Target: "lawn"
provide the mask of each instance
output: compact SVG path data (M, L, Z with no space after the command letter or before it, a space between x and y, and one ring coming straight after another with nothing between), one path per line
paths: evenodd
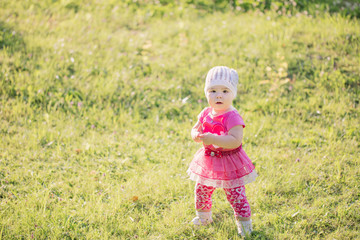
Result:
M232 211L223 191L219 189L214 193L214 224L198 229L188 224L194 216L193 183L187 178L186 171L194 153L201 146L191 140L190 131L198 114L207 104L203 89L206 73L212 66L223 65L236 69L240 77L237 100L233 103L245 120L243 147L254 163L259 176L255 182L247 185L247 196L252 208L254 231L251 239L360 239L360 115L360 22L357 15L331 11L326 5L315 5L308 10L259 9L244 9L243 5L233 8L207 5L210 1L159 1L13 1L3 0L0 4L0 239L240 239L237 233ZM360 9L355 0L349 8Z

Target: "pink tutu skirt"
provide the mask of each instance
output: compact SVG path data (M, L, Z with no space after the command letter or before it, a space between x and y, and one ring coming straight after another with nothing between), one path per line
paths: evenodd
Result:
M206 149L202 148L197 151L191 163L187 172L191 180L195 181L204 185L222 188L233 188L241 186L254 181L257 176L257 174L254 169L254 165L241 147L236 151L231 151L231 153L225 154L208 154Z

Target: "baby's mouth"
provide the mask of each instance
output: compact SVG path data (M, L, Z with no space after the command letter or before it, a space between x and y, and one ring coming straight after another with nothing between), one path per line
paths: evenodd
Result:
M222 104L222 102L216 102L216 104Z

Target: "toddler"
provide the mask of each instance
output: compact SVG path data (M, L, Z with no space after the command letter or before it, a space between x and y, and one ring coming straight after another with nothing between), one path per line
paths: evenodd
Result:
M198 120L192 129L191 134L194 141L203 143L203 147L197 151L191 163L187 172L191 180L196 181L195 190L195 200L196 216L191 222L196 225L206 225L212 222L211 211L212 204L211 197L216 188L223 188L230 203L233 209L239 234L243 236L250 234L252 230L251 215L250 207L245 194L245 184L254 181L257 175L254 170L254 166L242 147L243 129L245 125L243 120L236 109L232 106L232 102L235 98L237 93L238 74L235 70L222 66L218 66L213 68L208 72L205 83L205 93L209 106L202 110L198 116Z

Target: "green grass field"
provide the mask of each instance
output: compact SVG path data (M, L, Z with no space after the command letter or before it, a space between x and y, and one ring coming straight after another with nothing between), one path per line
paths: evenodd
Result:
M215 191L213 209L215 224L195 230L189 223L194 216L193 183L187 179L186 169L199 145L191 140L190 131L198 113L207 105L203 90L206 73L212 66L225 65L236 69L240 77L238 96L234 104L245 120L243 147L253 161L259 176L256 182L247 185L247 195L252 208L254 230L253 239L360 239L360 129L360 22L358 18L338 13L320 13L314 16L302 10L290 15L272 11L251 10L246 12L232 10L212 11L179 5L135 5L144 1L134 1L127 6L124 1L0 1L0 239L239 239L231 209L222 190Z

